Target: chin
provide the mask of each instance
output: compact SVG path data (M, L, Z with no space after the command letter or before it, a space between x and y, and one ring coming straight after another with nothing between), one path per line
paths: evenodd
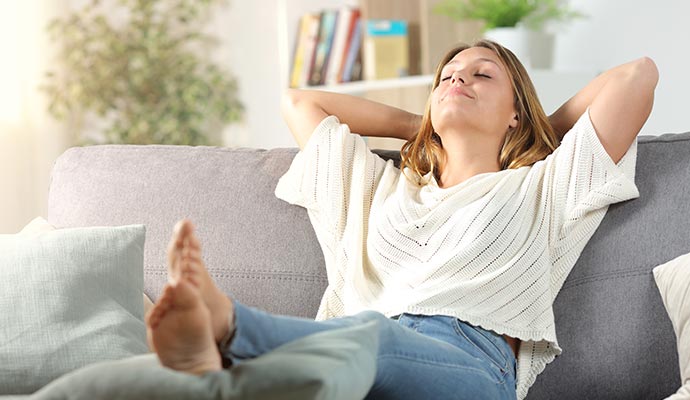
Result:
M461 112L456 112L449 115L444 115L440 116L436 119L432 119L432 125L436 132L442 131L453 130L461 130L468 127L475 126L474 119L465 113Z

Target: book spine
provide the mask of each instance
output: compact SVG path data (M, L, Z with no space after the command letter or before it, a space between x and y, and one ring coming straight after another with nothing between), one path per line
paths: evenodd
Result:
M316 48L309 81L309 85L318 85L323 84L325 77L324 75L327 69L328 57L332 44L336 21L337 14L337 10L326 10L321 13L319 36Z
M337 82L340 83L345 81L344 75L347 63L353 43L356 28L359 23L360 17L360 9L353 9L352 15L350 19L348 30L347 38L345 43L345 47L343 51L343 55L337 75Z
M362 33L362 22L360 18L358 18L355 24L352 37L351 42L346 61L343 68L342 77L342 82L349 82L357 79L354 79L353 68L358 57L358 54L361 53Z
M299 78L297 87L303 87L308 85L310 77L317 42L320 28L320 14L307 14L307 36L303 55L304 57L302 68Z
M293 63L290 78L290 87L294 88L299 87L300 83L299 81L304 63L304 55L308 32L307 33L308 25L308 15L303 15L300 19L293 55Z
M325 80L325 84L337 84L339 80L339 74L344 56L343 55L348 37L350 25L350 21L353 15L353 9L348 6L343 6L338 12L338 14L332 47L330 52Z

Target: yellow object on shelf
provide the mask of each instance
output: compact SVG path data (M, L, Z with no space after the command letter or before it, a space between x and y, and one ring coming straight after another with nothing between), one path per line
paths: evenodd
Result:
M403 20L392 20L379 19L366 21L366 33L363 45L364 57L364 79L368 80L394 78L405 76L409 75L409 43L407 26L407 22Z

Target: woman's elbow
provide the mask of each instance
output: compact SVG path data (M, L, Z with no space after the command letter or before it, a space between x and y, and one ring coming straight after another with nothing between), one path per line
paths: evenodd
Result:
M284 90L281 98L281 111L284 113L294 108L298 101L298 91L295 89L289 88Z
M646 56L638 59L633 62L633 72L636 80L641 84L653 91L656 87L659 77L659 72L655 62L654 62L652 58Z

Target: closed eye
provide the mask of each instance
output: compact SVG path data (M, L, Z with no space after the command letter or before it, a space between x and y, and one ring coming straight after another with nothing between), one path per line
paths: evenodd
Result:
M491 76L484 74L478 73L473 76L484 77L482 78L492 79ZM450 79L452 77L450 76L447 77L443 78L442 77L441 81L445 81Z

